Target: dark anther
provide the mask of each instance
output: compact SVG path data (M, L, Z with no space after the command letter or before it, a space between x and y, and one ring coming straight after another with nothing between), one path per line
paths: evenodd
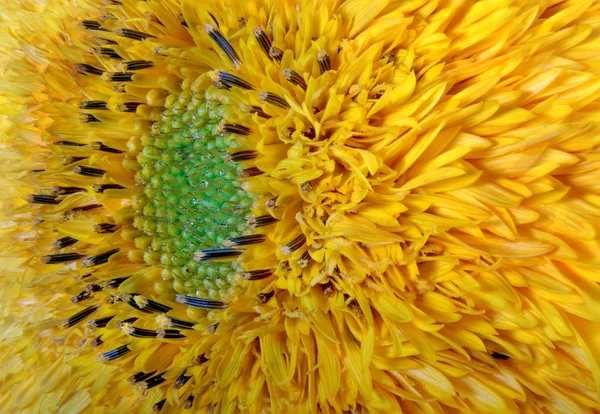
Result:
M262 92L259 94L259 98L263 101L284 109L289 109L290 107L283 97L271 92Z
M93 150L94 150L111 153L119 154L124 152L124 151L109 147L104 144L100 142L92 142L90 145Z
M245 136L247 136L251 134L251 129L247 127L242 125L236 124L223 123L223 124L218 125L217 130L222 133L228 133L240 135Z
M194 395L192 394L190 394L186 400L184 404L184 409L191 409L193 405L194 399Z
M128 38L135 40L143 40L149 38L155 38L155 36L146 33L131 29L123 28L118 28L114 30L114 33L120 36Z
M248 90L254 90L254 88L251 84L239 77L230 73L221 71L216 71L210 73L213 83L216 86L222 89L229 89L234 86L240 87L240 88Z
M166 381L163 377L164 373L162 373L143 381L140 382L140 387L141 385L142 389L147 390L161 384Z
M108 262L109 258L121 250L117 248L105 252L98 255L92 256L84 260L81 267L87 268L100 265Z
M78 260L86 256L78 253L60 253L58 254L52 254L44 256L41 259L42 263L47 264L54 264L70 262Z
M53 243L56 249L62 249L70 246L78 242L78 240L73 238L69 236L66 236L61 238L54 241Z
M131 82L132 80L132 76L136 73L132 72L114 72L105 75L106 80L114 82Z
M83 123L97 123L101 122L100 120L93 115L89 113L82 113L80 114L79 115L80 121Z
M283 71L283 75L285 79L289 81L291 83L299 87L303 90L306 91L307 87L306 81L304 79L301 75L291 69L288 68Z
M335 292L335 290L332 283L329 281L323 284L322 285L322 290L325 297L328 298L333 296Z
M112 316L105 317L103 318L93 319L88 322L88 328L91 329L98 329L106 327L109 322L116 316L114 315L110 315Z
M208 24L203 27L207 33L229 59L236 68L242 63L239 57L231 45L225 37L217 30L212 25Z
M273 274L272 270L268 269L265 269L261 270L255 270L243 273L242 276L243 279L246 280L254 281L264 279L273 275Z
M263 174L263 171L256 167L250 167L241 171L239 174L240 177L243 178L258 176Z
M118 105L117 105L116 109L122 112L133 113L135 113L138 107L138 106L142 105L142 103L136 102L126 102Z
M105 31L107 30L102 28L100 23L92 20L83 20L80 22L82 26L83 27L88 30Z
M317 53L317 59L321 73L322 74L330 70L331 70L331 63L330 58L328 53L322 50Z
M256 296L257 303L260 304L264 304L268 302L274 295L276 293L273 291L269 291L271 292L261 293Z
M271 47L271 42L269 38L265 32L259 27L257 27L253 30L255 37L260 45L262 50L265 51L263 52L269 56L271 56L269 54Z
M151 68L155 65L152 61L142 60L136 60L132 61L122 62L119 66L125 70L139 70L144 69Z
M55 141L53 144L55 145L66 146L81 147L86 145L81 143L70 141Z
M127 379L127 382L131 384L135 384L141 381L143 381L151 377L157 372L153 371L148 373L141 371L131 376Z
M185 305L199 308L208 309L223 309L227 308L228 304L226 302L219 300L205 299L188 296L182 295L176 295L176 301Z
M131 351L129 348L129 344L127 344L122 346L104 353L98 356L98 360L103 363L106 363L114 360L130 352Z
M236 246L234 247L256 244L264 242L266 240L266 236L261 234L254 234L252 235L242 236L229 239L225 241L225 244L231 247Z
M81 109L105 110L109 108L107 108L107 103L104 101L96 100L92 100L90 101L83 101L78 104L78 107Z
M114 189L124 189L126 188L122 186L117 184L93 184L92 187L93 191L97 193L104 193L106 189L107 190Z
M229 154L229 158L231 161L238 162L251 160L255 159L258 155L258 152L257 152L253 150L241 150L243 151L239 151Z
M494 352L490 355L495 359L508 360L510 357L504 354L496 352Z
M105 56L111 59L118 60L123 60L123 59L113 48L104 46L99 46L101 47L96 48L97 53L101 55Z
M285 246L281 248L281 252L284 254L290 254L298 249L305 244L306 240L305 234L301 234L289 243L285 245Z
M85 176L98 177L102 177L106 172L107 171L97 168L90 167L79 165L73 167L72 171L76 174L77 174Z
M189 380L192 376L186 376L184 371L176 380L174 384L174 389L178 390L182 388Z
M83 63L81 64L77 64L73 67L77 73L84 74L103 75L104 71L93 66L88 64Z
M228 258L234 258L242 254L244 251L237 249L209 249L207 250L203 250L195 254L194 258L198 261L216 260Z
M73 326L82 321L97 310L98 310L100 306L99 305L95 305L87 308L83 310L72 316L65 321L64 325L67 329Z
M112 233L116 231L119 227L118 225L109 223L100 223L94 225L94 231L97 233L101 234L108 233Z
M164 406L166 402L166 398L163 398L162 400L156 403L152 406L152 411L157 412L161 411Z
M274 46L271 46L269 50L268 55L279 63L281 63L283 56L283 51L280 49Z
M71 302L76 303L89 299L91 296L91 294L90 293L86 291L83 291L76 295L75 295L71 298Z
M275 223L279 220L267 214L268 215L264 215L256 217L252 217L248 222L248 226L251 228L256 228L265 226L270 225Z
M115 289L119 287L123 282L129 278L130 277L120 277L122 278L117 278L110 280L106 286L106 288L113 289Z
M56 205L60 203L60 200L57 200L57 196L55 195L49 195L31 194L26 197L26 198L28 202L33 204L50 205Z

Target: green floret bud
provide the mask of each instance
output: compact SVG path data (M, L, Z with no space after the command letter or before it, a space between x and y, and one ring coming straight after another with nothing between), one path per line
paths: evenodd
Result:
M198 262L194 260L194 253L207 249L223 248L225 240L247 233L246 223L250 215L250 208L254 201L253 197L241 188L242 183L237 176L244 167L229 161L226 156L228 152L240 146L234 138L219 132L217 128L227 116L227 107L218 103L206 101L204 96L185 91L180 94L167 97L161 120L153 124L150 132L142 137L141 141L144 148L137 157L142 169L135 175L138 184L144 185L144 194L135 197L132 204L138 215L134 221L135 227L144 231L145 235L136 240L136 246L145 252L144 257L149 263L164 265L165 280L171 280L175 291L182 294L218 299L230 293L240 266L235 262Z

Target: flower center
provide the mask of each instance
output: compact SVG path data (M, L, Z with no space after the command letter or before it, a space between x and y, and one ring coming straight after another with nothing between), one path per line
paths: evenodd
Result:
M251 215L250 209L254 198L241 188L242 184L238 178L245 168L236 159L243 159L243 155L236 151L240 146L234 139L222 132L222 122L226 107L207 100L203 95L190 92L167 96L161 120L153 125L151 132L142 137L143 150L138 157L141 168L136 177L137 183L144 186L144 194L137 197L134 204L139 216L135 220L135 226L146 234L136 240L137 246L145 251L144 258L149 264L161 264L165 266L164 278L172 279L174 289L179 293L213 298L226 297L240 266L235 261L203 261L194 259L196 252L231 247L231 240L247 234L247 222ZM223 259L232 258L225 255Z

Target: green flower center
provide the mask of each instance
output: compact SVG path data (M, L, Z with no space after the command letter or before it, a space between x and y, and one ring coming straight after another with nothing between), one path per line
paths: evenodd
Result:
M226 240L247 234L247 221L250 217L253 197L241 188L242 182L238 179L242 166L229 160L228 154L240 146L233 138L218 131L218 126L223 120L226 108L222 105L206 100L202 94L184 93L167 97L166 108L159 122L153 123L152 132L143 137L142 142L144 147L137 159L142 168L136 177L138 184L144 185L144 196L137 197L134 204L138 214L133 224L146 234L135 242L145 253L144 258L150 264L161 264L165 266L164 277L173 279L173 288L179 293L217 299L228 295L235 276L240 270L238 262L204 262L195 260L194 255L201 250L226 248Z

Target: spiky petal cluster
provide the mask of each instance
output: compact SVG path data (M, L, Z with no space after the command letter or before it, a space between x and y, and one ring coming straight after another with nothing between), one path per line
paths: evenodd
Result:
M108 6L89 0L75 3L19 1L2 10L0 131L2 147L2 292L0 297L2 406L25 410L58 405L68 412L104 407L115 412L194 408L200 411L297 412L588 412L599 409L600 250L599 73L600 6L593 0L447 0L247 1L114 1ZM206 186L194 173L196 166L181 155L187 151L221 151L228 167L207 159ZM210 205L231 207L235 217L215 234ZM220 191L218 169L235 181L249 194ZM193 199L203 208L201 217L188 208ZM246 230L238 226L240 217L249 218ZM22 377L34 365L38 373Z

